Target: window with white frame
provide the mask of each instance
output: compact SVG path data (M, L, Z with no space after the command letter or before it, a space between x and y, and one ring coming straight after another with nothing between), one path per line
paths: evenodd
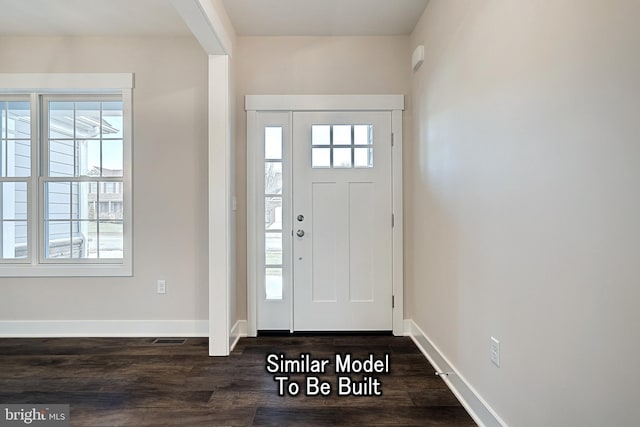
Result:
M43 214L44 233L42 240L43 260L65 259L119 260L123 259L123 217L121 209L115 210L114 206L122 204L122 192L115 192L116 186L123 181L123 110L121 96L42 96L43 111L44 147L41 158L45 160L43 182ZM92 191L94 183L102 191Z
M22 93L0 93L0 276L119 276L131 274L131 188L130 182L131 118L130 91L68 91L57 90Z

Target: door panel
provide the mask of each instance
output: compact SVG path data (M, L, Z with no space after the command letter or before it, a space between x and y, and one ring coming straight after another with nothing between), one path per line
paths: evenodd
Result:
M375 228L373 217L369 211L374 201L374 183L349 183L349 242L357 242L357 245L349 245L350 275L349 301L354 302L374 302L374 292L373 285L375 280L372 267L375 261L374 255L374 246L377 242L372 232Z
M306 221L312 228L311 234L315 237L312 241L312 252L315 256L312 268L312 302L335 302L337 298L337 275L334 267L337 261L336 256L338 252L338 243L336 226L338 218L332 202L337 187L336 183L312 183L312 214L313 222Z
M294 331L392 330L392 245L391 112L359 112L341 113L295 112L293 116L293 221L294 228L293 256Z

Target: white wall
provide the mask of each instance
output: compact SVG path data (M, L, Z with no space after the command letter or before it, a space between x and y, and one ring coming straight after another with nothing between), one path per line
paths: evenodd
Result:
M640 348L640 261L640 96L639 2L634 0L528 2L505 0L431 0L411 39L411 45L425 44L426 61L413 78L414 142L406 154L411 178L407 183L406 260L412 317L449 359L507 423L513 426L610 426L636 425L640 412L637 401L640 372L636 363ZM501 368L496 368L489 362L489 340L492 335L501 340Z
M410 87L409 82L410 58L408 36L391 37L237 37L234 57L236 85L236 175L238 203L237 220L237 244L238 318L246 318L246 114L244 110L244 95L252 94L409 94Z
M133 175L134 197L134 276L130 278L80 278L0 279L0 320L206 320L208 316L207 295L208 276L207 149L207 57L196 41L190 37L110 38L17 38L1 37L0 42L0 72L135 72L134 107ZM168 294L162 295L155 294L155 279L167 280Z

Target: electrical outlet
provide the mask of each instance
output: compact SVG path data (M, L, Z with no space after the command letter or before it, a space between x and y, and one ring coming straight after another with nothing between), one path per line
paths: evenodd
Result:
M500 341L493 337L491 337L490 354L490 359L493 364L497 367L500 367Z
M157 280L157 293L160 294L165 294L166 292L166 281L164 280Z

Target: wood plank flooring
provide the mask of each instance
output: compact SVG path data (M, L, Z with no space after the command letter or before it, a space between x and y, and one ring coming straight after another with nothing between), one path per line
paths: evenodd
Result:
M154 345L151 338L121 339L99 338L58 339L0 339L0 403L27 403L70 404L72 426L280 426L348 425L353 426L395 425L430 426L472 426L476 425L409 338L385 336L292 336L290 337L242 338L229 358L212 358L207 356L207 339L190 337L183 345ZM309 352L314 359L328 358L332 360L326 375L319 377L332 383L333 392L328 396L278 396L274 375L266 371L266 356L270 353L284 353L292 359ZM372 374L381 380L383 396L337 396L334 358L336 353L351 353L354 358L365 358L372 352L377 358L390 353L390 374ZM292 379L304 384L304 375L291 375ZM355 381L363 378L360 374L351 376Z

